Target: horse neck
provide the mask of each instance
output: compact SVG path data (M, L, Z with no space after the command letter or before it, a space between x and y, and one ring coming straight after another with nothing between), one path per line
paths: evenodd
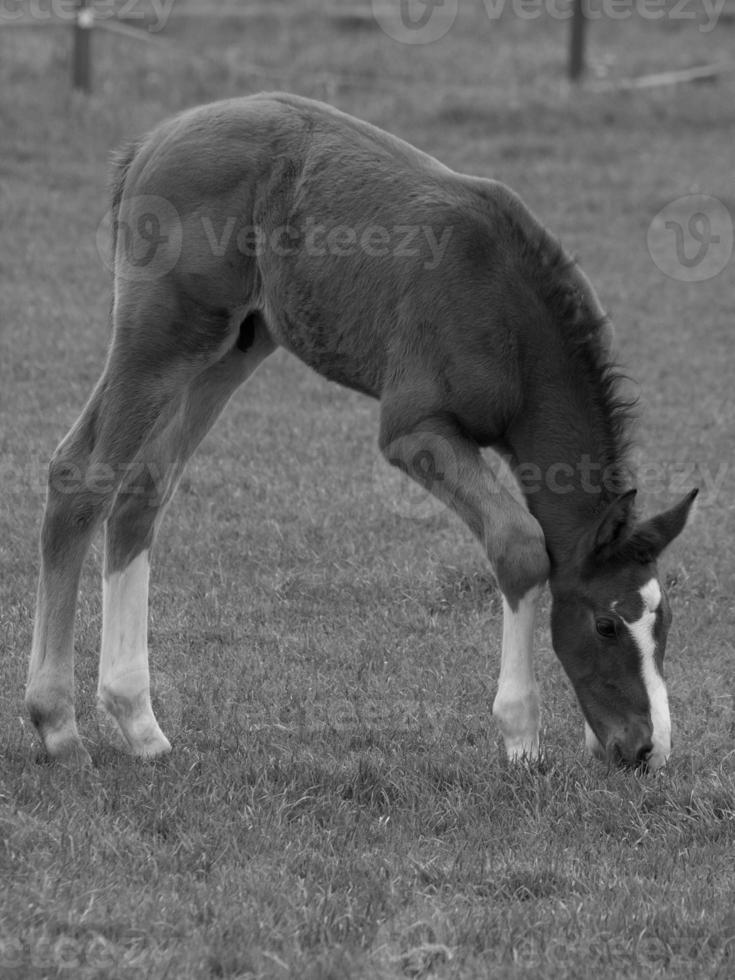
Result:
M565 571L573 563L579 542L584 534L590 531L602 511L625 487L625 471L612 422L593 392L572 391L563 386L558 389L543 383L530 392L531 408L524 413L523 420L510 431L508 440L517 464L516 474L524 490L529 509L543 529L553 572Z

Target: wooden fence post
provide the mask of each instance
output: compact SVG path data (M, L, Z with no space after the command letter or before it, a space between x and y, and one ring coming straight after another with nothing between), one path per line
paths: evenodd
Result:
M77 13L74 26L73 57L73 87L90 94L92 88L91 69L91 38L94 19L94 11L89 5L89 0L78 0Z
M568 70L569 80L577 83L581 78L585 70L585 32L587 21L585 0L573 0L573 11L571 25Z

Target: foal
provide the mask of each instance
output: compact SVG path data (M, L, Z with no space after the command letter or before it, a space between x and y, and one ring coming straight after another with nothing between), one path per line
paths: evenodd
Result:
M156 756L171 749L151 709L147 640L149 551L187 460L236 389L277 346L284 346L325 377L381 399L380 448L389 459L464 519L485 550L503 594L502 662L494 709L510 758L535 757L539 750L539 693L532 660L534 612L541 585L551 580L553 645L575 689L585 718L588 749L615 762L657 770L670 754L670 721L662 665L671 612L655 564L660 553L684 527L696 490L674 508L644 523L636 523L625 461L629 417L610 358L611 328L587 279L513 193L500 183L456 173L399 139L326 105L289 95L271 93L195 108L162 124L119 158L114 181L114 272L113 335L104 371L80 417L52 457L41 541L41 574L27 692L29 712L51 757L87 763L74 713L73 630L80 571L94 531L106 521L99 699L138 756ZM526 501L495 481L479 451L492 446L510 461Z

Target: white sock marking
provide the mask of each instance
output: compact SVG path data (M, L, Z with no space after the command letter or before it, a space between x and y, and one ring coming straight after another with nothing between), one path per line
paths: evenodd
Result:
M503 596L503 631L501 665L497 693L493 706L493 712L503 733L507 754L511 760L519 760L524 755L531 758L539 755L539 690L533 666L533 635L536 606L541 588L534 588L521 598L515 611Z
M602 746L593 730L585 718L584 722L585 734L585 745L588 753L601 760L606 760L606 755L604 747Z
M666 687L655 661L655 642L653 632L657 610L662 598L660 586L656 579L652 579L639 590L645 607L640 618L636 622L626 624L639 650L643 682L647 693L650 706L653 731L652 737L653 748L649 762L650 769L660 768L667 760L671 750L671 726L667 692Z
M113 682L122 674L135 673L148 673L147 628L147 615L149 572L148 552L143 550L124 570L103 577L103 615L102 652L100 666L100 688Z
M148 588L150 571L147 551L143 551L124 569L103 578L103 621L98 696L105 709L114 717L136 755L153 755L170 750L170 745L158 726L151 708L147 637Z

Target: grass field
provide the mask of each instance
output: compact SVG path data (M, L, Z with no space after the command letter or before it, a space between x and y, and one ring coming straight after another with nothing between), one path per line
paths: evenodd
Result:
M241 21L172 17L155 46L95 33L95 92L90 98L69 92L67 31L0 28L0 949L0 980L43 978L451 978L730 978L735 972L735 592L733 256L717 277L685 282L661 273L647 249L647 227L666 203L692 193L715 195L735 215L732 175L733 75L706 85L604 95L568 91L562 79L567 23L507 16L491 24L481 2L464 4L450 33L432 45L408 47L391 40L368 19L321 17L318 3L280 1L272 14ZM106 210L106 161L113 146L179 107L221 96L277 87L319 97L397 132L457 168L506 180L579 257L616 322L618 353L639 386L640 414L636 452L643 506L653 512L694 484L702 487L697 519L663 561L675 617L666 660L675 742L671 764L655 779L607 770L582 755L582 718L550 645L545 600L537 634L546 760L531 769L507 766L490 712L499 662L500 602L488 569L468 532L448 513L406 518L404 496L377 470L376 405L326 383L280 351L239 392L191 464L160 535L154 562L150 635L156 710L175 750L167 760L145 765L117 751L93 709L100 624L100 541L85 569L77 630L77 708L95 771L80 775L40 763L22 701L31 629L46 462L102 369L111 284L96 249L96 230ZM695 22L600 19L590 31L592 74L612 78L727 58L735 42L734 21L724 15L714 32L700 32Z

